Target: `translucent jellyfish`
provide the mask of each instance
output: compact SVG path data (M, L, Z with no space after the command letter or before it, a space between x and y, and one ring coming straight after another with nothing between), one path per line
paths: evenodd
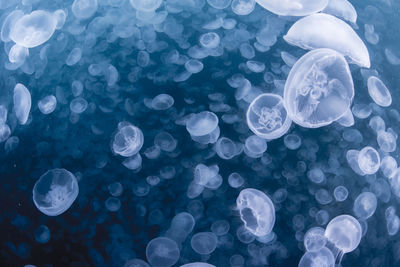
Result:
M389 206L385 211L386 226L387 228L388 234L391 236L395 235L399 231L400 225L400 219L396 214L396 210L394 206Z
M375 32L375 28L374 25L369 24L365 24L364 27L365 35L364 35L366 40L371 44L375 45L379 43L380 38L378 34Z
M67 210L70 207L77 197L79 192L79 189L76 177L70 172L64 169L52 169L43 174L35 184L33 190L33 201L36 207L43 213L49 216L56 216L61 214Z
M117 198L113 197L109 197L105 202L105 206L107 210L111 212L115 212L119 210L121 206L121 201Z
M253 100L249 106L246 114L247 122L248 126L252 132L262 138L269 140L280 138L283 135L288 131L291 125L291 120L284 106L283 101L281 96L274 94L265 93L260 95Z
M359 218L364 220L369 218L375 213L377 206L377 200L376 195L370 192L363 192L355 199L353 207L353 211L355 215Z
M71 7L72 12L76 18L83 20L92 17L96 12L98 7L98 3L97 0L74 0Z
M325 231L323 228L319 227L314 227L310 229L309 229L304 236L304 245L307 251L311 252L315 252L323 248L325 245L327 241L325 235Z
M28 89L23 85L19 83L17 83L14 88L13 100L14 104L14 111L18 120L18 122L22 125L26 124L26 123L28 119L31 107L31 95Z
M25 60L29 55L29 49L25 47L15 44L16 45L12 46L9 52L8 56L11 63L19 64L23 64L25 61Z
M397 142L396 136L394 136L391 132L387 132L382 130L378 132L377 137L377 142L379 146L380 149L385 152L392 152L396 150L396 146L397 146L396 142Z
M9 138L11 134L11 130L9 126L6 124L0 124L0 142L4 142L5 141Z
M339 215L331 220L327 226L325 232L325 236L327 237L328 241L332 243L338 250L339 255L342 253L347 253L352 251L357 248L360 242L362 234L362 229L360 223L353 217L349 215Z
M363 67L370 68L370 59L368 51L364 43L349 25L334 16L322 13L318 13L303 18L297 21L289 30L287 34L283 37L289 44L301 47L301 48L310 50L320 48L329 48L335 50L345 56L351 62Z
M295 64L291 70L287 79L284 90L284 102L288 115L293 121L301 126L309 128L315 128L328 125L342 117L349 111L354 95L354 87L352 78L349 67L343 56L334 50L328 49L315 49L302 56Z
M391 156L387 155L381 161L380 169L385 177L390 178L394 175L398 167L397 161Z
M359 155L359 151L357 150L348 150L346 153L346 158L349 165L352 169L355 172L360 175L365 175L365 172L362 171L359 166L358 159Z
M155 10L160 7L163 2L163 0L130 0L130 3L136 10L144 12L151 12Z
M206 48L209 49L213 49L218 47L220 43L220 38L218 34L214 32L209 32L201 35L199 40L201 45Z
M275 223L275 209L273 204L270 198L262 192L256 189L248 188L242 190L239 195L236 201L237 207L239 211L241 219L244 223L244 227L250 232L254 235L259 237L264 236L270 233Z
M185 67L188 72L195 74L201 72L203 70L204 66L202 62L198 60L194 59L190 59L185 63Z
M334 190L334 196L336 200L336 201L341 202L347 199L348 195L348 191L346 187L342 186L337 186Z
M194 263L190 263L179 266L182 267L217 267L215 266L214 265L202 262L192 262Z
M244 183L244 178L239 174L235 172L229 175L228 180L229 185L233 188L237 188L241 187Z
M66 64L69 66L72 66L76 64L81 60L82 54L82 49L78 47L76 47L72 49L68 56L66 60Z
M52 36L56 28L57 23L56 19L52 13L46 11L40 10L36 10L29 14L23 16L16 21L13 25L10 31L9 36L12 41L21 46L28 48L36 47L44 43L49 40Z
M1 28L1 36L0 34L1 39L3 42L7 42L11 41L9 34L13 26L17 20L24 16L24 12L23 11L18 9L19 10L14 10L8 14L6 18L5 18Z
M154 144L159 147L162 151L169 152L170 152L174 151L177 146L177 141L172 135L167 132L161 132L157 134L154 139Z
M247 15L251 13L255 8L255 5L256 1L254 0L233 0L231 4L232 11L236 14L239 15Z
M399 56L398 56L390 49L386 48L385 51L385 55L389 63L393 65L400 65L400 60Z
M322 12L327 13L344 19L353 23L356 23L357 17L357 13L354 7L349 1L345 0L329 0L329 2L325 9Z
M295 150L299 148L301 145L301 138L296 134L287 134L284 138L284 143L287 148L291 150Z
M213 222L211 226L211 230L214 234L218 236L222 236L228 233L230 228L230 225L228 221L224 220L218 220L214 222Z
M262 7L275 14L285 16L304 16L318 12L324 9L328 4L329 0L322 0L318 1L308 0L285 0L281 1L277 0L256 0L257 3Z
M320 184L326 180L325 174L324 173L320 168L316 167L312 168L307 172L307 177L313 182L317 184Z
M151 107L155 110L164 110L168 109L173 106L174 102L174 98L171 96L167 94L160 94L158 95L152 99L151 103Z
M207 0L207 3L211 6L216 9L224 9L230 6L232 0Z
M112 182L114 183L109 184L108 188L110 195L111 195L115 197L117 197L121 195L123 191L123 187L121 183L117 182Z
M174 265L179 259L180 255L180 251L176 242L169 238L163 237L158 237L153 239L147 244L146 251L146 257L151 266L156 267L169 267Z
M88 102L84 98L80 97L78 97L74 99L70 102L70 110L75 113L78 114L82 113L86 110L88 106Z
M35 230L34 235L35 239L38 243L43 244L47 243L50 239L51 235L49 228L45 225L41 225Z
M210 232L199 232L201 233L196 233L191 239L191 246L193 250L197 253L201 255L208 255L212 253L216 249L218 241L217 237L214 233Z
M185 240L189 234L193 231L195 224L195 220L193 216L189 213L187 212L181 212L174 216L172 220L171 219L171 224L170 228L166 231L166 236L172 239L179 244L185 241Z
M260 73L264 71L265 69L265 64L261 62L252 60L250 60L246 62L246 65L250 71L256 73Z
M112 144L112 148L113 152L122 156L126 157L130 157L139 152L143 145L144 141L143 133L139 128L128 123L120 123L118 126L118 130L113 138Z
M238 155L242 152L243 148L242 149L243 146L236 143L230 139L225 137L220 137L217 141L215 145L215 150L220 158L228 160Z
M50 95L46 96L38 101L38 107L41 112L46 115L51 113L55 110L57 105L57 101L56 97L52 95Z
M387 107L391 105L392 101L392 98L389 90L382 81L378 78L374 76L370 76L368 79L368 91L370 96L376 104L377 104L383 107Z
M267 149L267 142L262 138L256 135L252 135L247 138L245 142L244 151L246 155L252 158L260 158Z
M305 253L300 260L298 267L318 267L316 266L323 267L334 267L335 265L335 260L334 256L330 250L324 247L320 249L321 250L310 252L310 251Z
M215 113L207 111L204 111L196 114L192 114L186 123L186 128L189 133L194 141L204 144L215 143L218 139L220 132L218 125L219 120Z
M140 259L134 258L136 259L131 259L126 262L123 266L124 267L150 267L150 265L144 261Z
M380 157L377 151L373 148L369 146L365 147L359 152L358 157L358 163L360 170L366 174L373 174L377 172L380 166Z

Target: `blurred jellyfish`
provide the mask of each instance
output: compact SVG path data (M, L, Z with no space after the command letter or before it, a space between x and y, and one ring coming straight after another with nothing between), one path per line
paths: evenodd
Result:
M373 148L369 146L365 147L359 152L358 157L358 163L360 170L366 174L373 174L377 172L380 166L380 157L377 151Z
M398 167L398 165L395 159L391 156L387 155L381 161L381 163L380 168L385 177L390 178L394 175Z
M355 199L353 207L353 211L356 216L361 219L365 220L369 218L375 213L377 206L377 200L376 195L370 192L363 192Z
M325 231L323 228L319 227L314 227L310 229L309 229L304 236L304 245L307 251L310 252L315 252L323 248L325 245L327 241L325 235Z
M151 107L155 110L166 110L173 106L174 102L174 98L171 96L167 94L160 94L158 95L152 99L151 103Z
M155 10L160 7L163 2L163 0L130 0L130 3L136 10L144 12L151 12Z
M207 0L207 3L211 6L216 9L224 9L228 7L229 7L229 4L230 6L232 0Z
M123 266L124 267L150 267L150 265L144 261L140 259L134 258L136 259L131 259L126 262Z
M248 188L242 190L239 195L236 201L237 207L239 211L241 219L244 223L244 227L250 232L254 235L259 237L264 236L270 233L275 223L275 209L273 204L269 197L262 192L256 189Z
M392 98L389 90L382 81L378 78L374 76L372 76L368 78L368 91L370 96L376 104L380 105L381 106L386 107L390 106L392 102Z
M35 230L34 234L35 240L39 243L43 244L47 243L50 239L51 235L49 228L45 225L41 225Z
M52 95L49 95L45 97L38 101L38 107L41 112L46 115L52 113L55 109L57 105L57 101L56 97Z
M336 200L336 201L341 202L346 200L348 196L348 191L346 187L342 186L337 186L334 190L334 196Z
M118 124L118 130L115 134L113 138L112 144L112 148L113 152L120 155L125 157L129 157L135 155L143 147L144 139L142 131L137 127L125 122L123 122Z
M215 150L220 158L227 160L231 159L238 155L242 152L243 148L244 147L240 144L236 143L230 139L225 137L220 137L217 141L215 145Z
M146 251L146 257L151 266L156 267L169 267L174 265L179 259L180 255L180 251L176 242L169 238L163 237L158 237L153 239L147 244Z
M114 196L112 197L117 197L121 195L123 191L123 187L121 183L117 182L112 182L114 183L109 184L108 188L110 195Z
M259 5L264 8L275 14L283 16L304 16L318 12L324 9L327 5L329 1L327 0L316 1L300 0L285 0L281 1L273 0L255 0Z
M193 140L199 143L204 144L215 143L219 137L220 131L218 124L219 121L217 116L212 112L204 111L196 114L192 114L186 123L186 128Z
M154 139L154 145L159 147L162 151L169 152L170 152L174 151L177 146L177 141L172 135L167 132L161 132L157 134Z
M396 136L390 132L387 132L382 130L377 133L377 142L379 146L380 149L385 152L394 152L396 149L397 143L396 145L397 139L396 141Z
M14 104L14 111L19 123L22 125L26 124L28 119L31 107L31 95L28 89L23 85L19 83L17 83L14 88L13 100Z
M263 153L267 150L267 142L262 138L256 135L252 135L247 138L245 142L244 151L246 155L252 158L258 158L262 157Z
M349 111L354 95L354 87L352 78L348 64L342 55L335 51L330 49L315 49L301 57L295 64L290 72L285 85L284 94L284 102L288 115L293 121L301 126L309 128L315 128L328 125L342 117Z
M113 197L109 197L105 202L105 206L107 210L111 212L115 212L119 210L121 206L121 201L117 198Z
M254 0L232 0L231 7L233 12L238 15L247 15L251 13L255 8L256 1Z
M52 169L43 174L35 184L33 190L33 200L36 207L43 213L49 216L56 216L61 214L67 210L72 204L75 200L79 193L79 189L76 177L70 172L64 169Z
M360 242L362 234L362 229L360 223L353 217L349 215L339 215L331 220L327 226L325 231L325 235L330 243L334 246L333 250L335 256L339 258L340 263L343 254L350 252L357 248Z
M97 0L74 0L71 7L72 12L76 18L81 19L87 19L93 16L96 12L98 7L98 3Z
M217 267L215 266L214 265L202 262L192 262L194 263L190 263L179 266L182 267Z
M174 216L171 222L171 226L170 227L166 232L166 236L170 238L179 244L183 242L184 242L188 235L192 232L195 225L195 221L193 217L190 213L185 212L181 212Z
M235 172L229 175L228 180L229 185L233 188L237 188L241 187L244 183L244 178L239 174Z
M345 0L330 0L323 12L326 13L342 18L353 23L356 23L357 18L357 14L356 10L352 4L349 1Z
M315 251L309 251L304 254L300 260L298 267L318 267L316 266L325 267L335 267L335 258L331 251L324 247L319 250Z
M284 138L284 143L287 148L291 150L295 150L299 148L301 145L301 137L296 134L287 134Z
M202 232L195 234L191 239L191 246L194 251L199 254L204 255L208 255L210 254L216 249L218 240L216 235L214 233L210 232Z
M230 225L228 221L224 220L218 220L214 222L213 222L211 226L211 230L214 234L218 236L222 236L228 233L230 228Z
M78 114L82 113L86 110L88 106L88 102L83 98L82 97L78 97L74 99L70 102L70 110L75 113Z
M213 49L218 47L220 43L220 38L218 34L214 32L208 32L210 33L205 33L201 35L199 40L201 45L205 48L209 49Z
M253 100L249 106L246 115L247 123L251 131L260 137L266 139L270 140L279 138L287 132L291 124L291 120L288 115L283 103L281 96L273 94L265 93L260 95Z

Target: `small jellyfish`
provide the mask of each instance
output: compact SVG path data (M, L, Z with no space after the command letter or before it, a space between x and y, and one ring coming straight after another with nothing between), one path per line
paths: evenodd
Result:
M56 216L61 214L67 210L70 207L77 197L79 192L79 189L76 177L70 172L64 169L52 169L43 174L35 184L33 190L33 200L36 207L43 213L49 216Z
M220 137L217 141L215 145L215 150L220 158L227 160L231 159L238 155L242 152L243 148L243 146L236 143L230 139L225 137Z
M179 259L180 255L180 251L178 246L175 241L171 240L170 238L162 237L158 237L153 239L147 244L146 251L146 257L151 266L156 267L169 267L174 265Z
M390 155L386 155L381 161L380 169L385 177L390 178L395 174L398 167L397 161L391 156Z
M193 230L195 225L195 221L193 217L190 213L186 212L181 212L174 216L171 222L171 227L167 230L166 235L166 236L170 238L179 244L183 242L184 242L187 237Z
M292 45L298 46L304 49L310 49L327 48L335 50L350 60L350 62L355 63L361 67L370 68L370 59L368 50L364 43L353 29L343 21L331 15L322 13L318 13L303 18L297 21L292 25L287 34L283 37L285 41Z
M163 0L130 0L130 3L136 10L144 12L152 12L158 8L160 7L163 2Z
M377 151L373 148L369 146L366 147L365 147L359 152L357 160L360 170L366 174L373 174L377 172L380 166L380 157Z
M275 209L273 204L270 198L262 192L256 189L251 188L247 188L242 190L239 195L236 201L237 207L239 211L241 219L244 223L244 227L252 234L259 237L264 236L270 233L275 223Z
M233 0L231 4L232 11L236 14L238 15L242 15L242 16L250 14L255 8L256 1L254 0Z
M50 95L46 96L38 101L38 107L41 112L46 115L52 113L55 109L57 105L57 100L55 96L53 95Z
M310 252L315 252L319 250L325 246L327 242L325 235L325 231L323 228L319 227L314 227L310 229L309 229L304 236L304 245L307 251Z
M342 186L337 186L334 190L334 196L336 200L336 201L341 202L346 200L348 196L348 191L346 187Z
M134 155L139 152L143 145L144 141L143 133L139 128L128 123L120 123L118 126L118 130L113 138L112 144L112 148L113 152L120 155L125 157L129 157Z
M41 225L35 230L34 235L35 239L38 243L43 244L47 243L50 239L51 235L49 228L45 225Z
M247 138L245 142L244 151L246 155L252 158L260 158L267 149L267 142L262 138L256 135L252 135Z
M233 188L237 188L241 187L244 183L244 178L239 174L235 172L229 175L228 180L229 185Z
M317 184L320 184L326 180L325 174L324 173L320 168L316 167L315 167L311 169L307 172L307 177L313 182Z
M31 107L31 95L28 89L23 85L19 83L17 83L14 88L13 100L14 104L14 111L19 123L22 125L26 124L28 119Z
M181 267L217 267L214 265L202 262L192 262L194 263L190 263L179 266Z
M192 114L186 123L186 128L189 133L194 141L204 144L215 143L218 139L220 132L220 130L218 126L219 120L215 113L207 111L204 111L196 114Z
M228 7L229 7L229 4L230 6L232 0L207 0L207 3L211 6L216 9L224 9Z
M96 13L98 6L98 1L96 0L74 0L71 7L72 12L76 18L83 20L91 17Z
M255 0L259 5L265 9L275 14L283 16L304 16L312 14L320 11L324 9L328 4L329 0L312 1L306 0L284 0L280 1L276 0Z
M160 94L158 95L152 99L151 103L151 107L155 110L166 110L173 106L174 102L174 98L171 96L167 94Z
M365 220L369 218L375 213L377 206L377 200L376 195L370 192L363 192L355 199L353 207L353 211L356 216L361 219Z
M154 139L154 145L159 147L162 151L169 152L170 152L174 151L177 146L177 141L172 135L167 132L161 132L157 134Z
M299 148L301 145L301 137L296 134L287 134L284 138L284 143L287 148L291 150L295 150Z
M352 78L348 64L342 55L335 51L330 49L315 49L301 57L295 64L291 70L287 79L284 90L284 102L288 115L293 121L301 126L309 128L316 128L328 125L344 116L349 111L354 95L354 87Z
M52 13L42 10L36 10L31 13L21 17L13 24L9 34L10 39L20 46L28 48L32 48L40 45L44 43L50 39L56 29L57 22L56 19Z
M392 101L392 98L389 90L382 81L378 78L374 76L370 76L368 79L368 91L370 96L376 104L377 104L383 107L387 107L391 105Z
M11 63L19 64L23 64L28 56L29 56L29 49L25 47L15 44L16 45L12 46L9 52L8 56Z
M121 206L121 201L117 198L113 197L109 197L105 202L105 206L107 210L111 212L115 212L119 210Z
M123 191L123 187L121 183L117 182L112 182L114 183L109 184L108 188L110 195L114 196L112 197L117 197L121 195Z
M150 265L144 261L140 259L134 258L136 259L131 259L126 262L123 266L124 267L150 267Z
M201 45L205 48L210 49L214 49L218 47L220 43L220 38L218 34L214 32L209 32L201 35L199 40Z
M203 70L204 66L202 62L198 60L194 59L190 59L185 63L185 67L188 72L194 74L201 72Z
M213 222L211 226L211 230L214 234L218 236L222 236L228 233L230 228L230 225L228 221L224 220L218 220L214 222Z
M214 233L210 232L202 232L195 234L191 239L191 246L193 250L197 253L201 255L208 255L210 254L216 249L218 241L217 237Z
M380 149L385 152L393 152L396 150L397 142L396 135L395 137L393 133L380 130L377 134L377 142L379 146Z
M260 137L265 139L270 140L279 138L287 132L291 125L291 120L284 106L283 101L281 96L274 94L265 93L267 94L262 94L255 98L251 103L248 108L246 115L248 127L249 127L251 131Z
M302 257L300 260L298 267L335 267L335 260L334 256L331 251L327 248L324 247L320 249L321 250L311 252L311 251L306 252Z
M349 215L339 215L331 220L327 226L325 231L325 235L330 243L331 242L339 251L339 254L343 253L347 253L352 251L357 248L360 242L362 233L362 229L360 223L353 217Z
M69 66L72 66L76 64L81 60L82 54L82 49L78 47L76 47L72 49L68 56L66 60L66 64Z
M80 97L78 97L74 99L70 102L70 110L74 113L78 114L82 113L87 109L88 105L88 103L85 98Z

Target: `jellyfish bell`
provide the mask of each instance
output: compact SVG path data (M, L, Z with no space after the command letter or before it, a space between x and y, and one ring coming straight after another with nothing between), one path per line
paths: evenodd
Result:
M275 94L266 93L260 95L253 100L249 106L246 115L247 122L248 126L253 133L262 138L269 140L280 138L282 136L288 131L291 125L291 121L286 110L284 106L282 97Z
M78 183L76 177L70 172L64 169L52 169L43 174L35 184L33 190L33 201L36 207L43 213L49 216L56 216L61 214L67 210L72 204L75 200L78 195L79 191Z
M322 267L334 267L335 265L335 259L332 253L328 248L324 247L317 251L309 251L304 254L300 260L298 267L311 267L317 266Z
M312 14L318 12L322 10L327 6L329 1L327 0L313 1L315 0L255 0L259 5L265 9L275 14L283 16L304 16Z
M294 65L289 74L285 84L283 102L290 119L301 126L308 128L316 128L328 125L346 115L349 111L354 95L354 86L349 67L343 55L331 49L322 48L313 50L301 57Z
M112 141L111 147L113 152L120 155L124 157L129 157L134 155L139 152L143 145L144 141L144 137L142 131L137 127L126 122L123 122L118 125L118 130L114 135Z

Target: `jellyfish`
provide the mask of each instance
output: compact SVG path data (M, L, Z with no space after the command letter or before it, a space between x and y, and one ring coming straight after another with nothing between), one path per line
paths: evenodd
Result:
M301 145L301 137L296 134L287 134L284 138L284 143L287 148L291 150L295 150L299 148Z
M136 259L131 259L126 262L123 266L124 267L150 267L150 265L144 261L140 259L134 258Z
M241 220L242 220L246 229L251 233L256 236L261 237L266 235L270 233L275 223L275 209L273 204L271 200L267 195L260 191L252 188L242 189L236 201L237 207L239 211Z
M372 76L368 78L368 91L370 96L376 104L377 104L383 107L387 107L391 105L392 101L392 98L389 90L382 81L378 78L374 76Z
M35 184L33 190L33 201L36 207L43 213L49 216L56 216L61 214L65 212L73 203L77 197L79 192L78 182L75 176L70 172L64 169L52 169L43 174Z
M162 0L130 0L130 3L136 10L144 12L152 12L158 8L160 7L163 2Z
M219 157L226 160L229 160L240 154L243 150L243 146L242 145L235 142L230 139L225 137L220 137L217 141L215 145L215 150Z
M341 202L346 200L348 196L348 189L346 187L342 186L336 186L334 190L334 196L336 200L336 201Z
M201 45L205 48L210 49L214 49L218 47L220 43L220 38L218 34L214 32L209 32L201 35L199 41Z
M169 267L174 265L179 259L180 255L180 251L178 246L175 241L169 238L163 237L158 237L153 239L147 244L146 251L146 257L151 266L156 267Z
M14 111L19 123L22 125L26 124L28 119L31 107L31 95L29 91L23 84L17 83L14 88L13 100L14 104Z
M182 267L217 267L215 266L214 265L202 262L192 262L194 263L190 263L179 266Z
M155 110L166 110L173 106L174 102L174 98L171 96L167 94L160 94L158 95L152 99L151 103L151 107Z
M282 0L284 1L276 0L255 0L259 5L265 9L275 14L283 16L304 16L312 14L320 11L324 9L328 4L329 0L322 0L318 1L308 0Z
M354 214L359 218L365 220L369 218L375 213L377 206L377 200L376 195L370 192L363 192L355 199L353 207Z
M308 128L316 128L328 125L344 116L349 111L354 95L354 87L352 78L349 67L343 56L334 50L328 49L315 49L302 56L295 64L291 70L285 84L283 101L290 119L301 126Z
M124 157L129 157L134 155L139 152L143 145L144 139L142 131L137 127L125 122L121 122L123 123L119 123L117 131L113 138L112 144L112 148L113 152L120 155Z
M193 140L199 143L204 144L215 143L218 139L220 132L218 125L219 120L215 113L207 111L204 111L196 114L192 114L186 123L186 128Z
M57 100L55 96L53 95L50 95L46 96L38 101L38 107L41 112L46 115L52 113L56 108L57 104Z
M172 220L171 219L171 224L170 228L166 231L166 236L170 238L179 244L185 241L185 240L189 234L193 231L195 224L195 220L191 214L187 212L181 212L174 216Z
M217 237L214 233L210 232L199 232L201 233L196 233L191 239L191 246L193 250L197 253L201 255L208 255L210 254L216 249L218 241Z
M322 13L318 13L302 18L292 25L287 34L283 37L285 41L292 45L298 46L304 49L313 50L311 49L326 48L335 50L350 60L350 62L366 68L370 68L370 58L367 48L364 43L349 25L334 16Z
M218 221L214 221L211 226L211 230L214 234L218 236L222 236L228 233L230 228L230 225L228 221L224 220L216 220Z
M98 7L98 3L97 0L74 0L71 7L72 12L76 18L83 20L92 17L96 12Z
M269 140L277 139L284 135L289 129L291 125L291 120L284 106L283 101L281 96L274 94L265 93L260 95L253 100L249 106L246 115L247 122L248 126L253 133L262 138Z
M74 99L70 102L70 110L74 113L78 114L82 113L87 109L88 105L88 103L85 98L80 97L78 97Z
M360 223L353 217L349 215L339 215L331 220L328 224L325 230L325 235L327 239L333 247L332 248L333 253L340 263L342 258L344 254L352 251L357 248L360 242L362 235L362 229Z
M229 4L230 6L232 0L207 0L207 3L211 6L216 9L224 9L228 7L229 7Z
M377 172L380 166L380 157L377 151L373 148L369 146L366 147L365 147L359 152L357 160L360 170L366 174L373 174Z
M324 247L319 250L315 251L309 251L304 254L300 260L298 267L335 267L335 260L334 256L331 251L327 248Z
M323 228L319 227L314 227L310 229L309 229L304 236L304 245L307 251L310 252L315 252L325 247L325 245L327 241L325 235L325 231Z
M244 183L244 178L239 174L235 172L229 175L228 180L229 185L233 188L237 188L241 187Z
M231 6L233 12L238 15L242 15L242 16L250 14L255 8L256 1L254 0L233 0Z
M327 13L344 19L353 23L356 23L357 19L357 13L353 5L347 0L329 0L328 4L322 12Z
M23 16L18 19L11 27L9 35L10 39L20 46L28 48L32 48L40 45L44 43L50 39L55 31L57 23L56 19L52 13L42 10L36 10L29 14Z
M35 239L38 243L43 244L47 243L50 239L51 235L49 228L45 225L41 225L35 230L34 235Z

